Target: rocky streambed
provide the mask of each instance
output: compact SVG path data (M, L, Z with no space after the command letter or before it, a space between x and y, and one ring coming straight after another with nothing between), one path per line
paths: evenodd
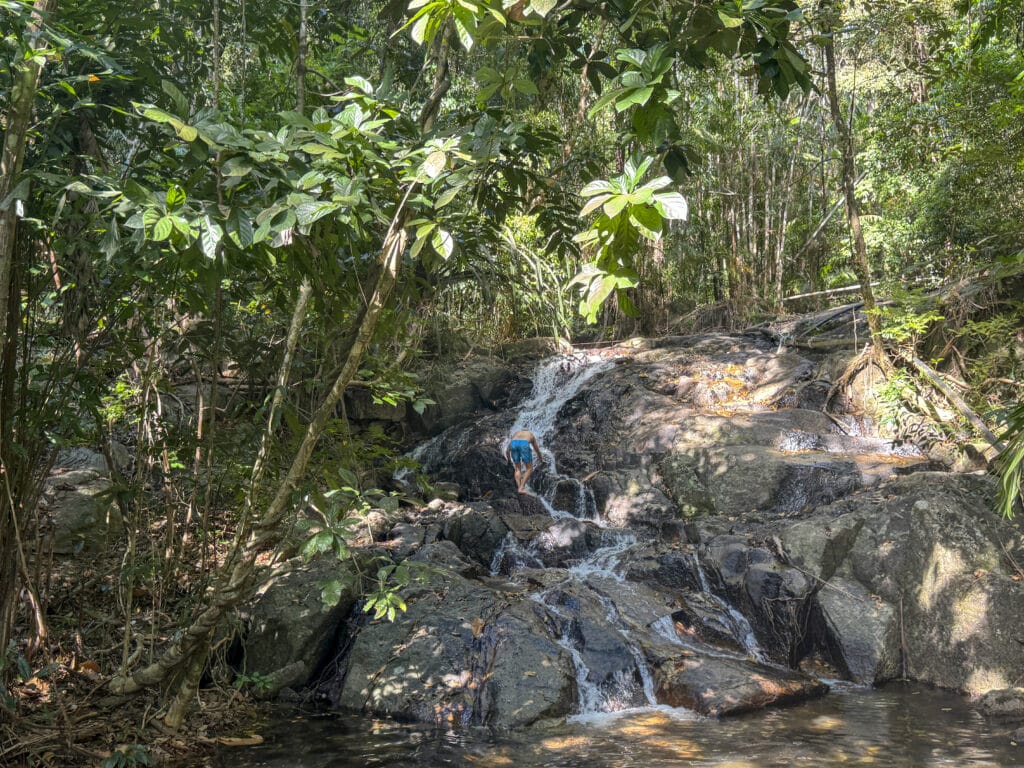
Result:
M351 593L325 611L319 589L345 566L324 560L300 567L274 581L249 612L244 671L265 676L273 695L317 695L339 709L428 723L521 727L543 720L638 708L673 707L704 715L725 715L822 696L837 679L866 685L904 678L974 695L1020 686L1024 672L1024 541L1019 530L992 514L993 479L985 475L954 473L912 446L880 438L868 426L855 399L839 410L824 409L837 373L834 359L789 350L760 335L721 335L635 341L598 355L564 354L522 371L503 404L451 425L416 453L429 475L458 487L458 498L376 517L374 546L427 575L402 593L409 607L393 621L368 621ZM508 433L519 427L532 429L552 456L533 477L534 495L518 495L501 447Z

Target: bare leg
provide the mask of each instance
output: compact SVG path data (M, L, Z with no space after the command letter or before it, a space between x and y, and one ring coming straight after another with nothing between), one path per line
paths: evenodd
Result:
M514 475L518 492L523 493L524 489L523 470L524 464L522 462L514 464Z
M520 492L525 492L526 486L533 472L534 466L532 462L530 462L525 464L525 469L524 476L522 480Z

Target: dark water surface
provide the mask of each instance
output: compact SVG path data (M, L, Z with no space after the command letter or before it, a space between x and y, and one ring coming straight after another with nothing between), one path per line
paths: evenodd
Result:
M1014 746L1005 728L993 727L962 697L914 686L893 685L880 690L840 687L822 699L791 708L767 710L745 716L717 720L702 719L672 710L647 710L529 729L523 732L494 734L482 729L454 732L343 715L306 715L281 709L281 719L263 728L263 745L223 750L218 757L222 768L320 768L469 766L531 768L754 768L868 766L902 768L967 768L1024 766L1024 745Z

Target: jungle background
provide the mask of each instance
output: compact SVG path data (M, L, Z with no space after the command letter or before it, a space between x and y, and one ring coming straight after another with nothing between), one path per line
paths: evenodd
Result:
M852 2L769 0L370 0L154 0L145 3L1 0L0 121L4 136L0 185L0 676L0 760L121 765L186 754L233 724L260 682L235 675L226 660L236 611L274 565L297 553L347 556L349 539L370 507L407 502L387 485L408 446L402 433L351 427L345 393L420 413L431 404L421 381L434 368L519 338L548 337L578 343L749 326L852 301L868 313L868 354L885 373L890 413L918 412L952 441L981 440L1004 477L1003 510L1011 515L1020 493L1024 327L1024 11L1019 0ZM121 523L101 544L60 549L44 497L57 456L85 446L103 452L112 476L98 493ZM400 609L401 574L383 569L364 581L368 609L386 616ZM310 505L323 514L314 536L296 538L292 525Z

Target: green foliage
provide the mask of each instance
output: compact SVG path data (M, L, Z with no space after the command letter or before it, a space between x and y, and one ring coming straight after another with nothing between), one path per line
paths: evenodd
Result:
M146 747L139 744L121 746L101 762L101 768L130 768L134 766L149 766L155 764Z
M414 579L423 577L422 569L413 568L416 564L391 564L380 566L371 582L373 586L366 598L363 610L367 613L373 612L373 619L387 618L388 622L394 620L398 611L407 611L407 605L401 594L401 590L409 585Z
M627 161L624 173L609 180L593 181L581 190L580 195L589 199L580 212L581 216L599 212L590 228L576 236L576 241L595 250L594 258L568 285L581 285L583 296L580 303L580 311L590 323L596 322L597 313L610 294L615 293L621 309L628 314L636 312L624 290L637 286L638 275L634 266L634 253L641 238L653 242L662 238L664 221L686 220L688 210L687 201L677 192L664 190L671 185L671 179L663 176L641 183L654 158L645 158Z
M900 345L906 345L913 349L935 323L944 319L936 310L928 309L919 311L901 306L885 306L876 310L882 324L882 337L895 342Z
M996 466L1000 476L1000 485L997 503L997 508L1004 517L1012 519L1015 515L1015 509L1019 509L1024 499L1024 487L1021 482L1024 477L1024 404L1019 404L1005 416L1005 429L1001 436L1006 445L997 460Z
M271 690L273 686L273 682L271 678L265 675L253 672L255 673L243 673L236 676L233 682L234 687L240 690L250 690L256 693L257 695L265 693Z

